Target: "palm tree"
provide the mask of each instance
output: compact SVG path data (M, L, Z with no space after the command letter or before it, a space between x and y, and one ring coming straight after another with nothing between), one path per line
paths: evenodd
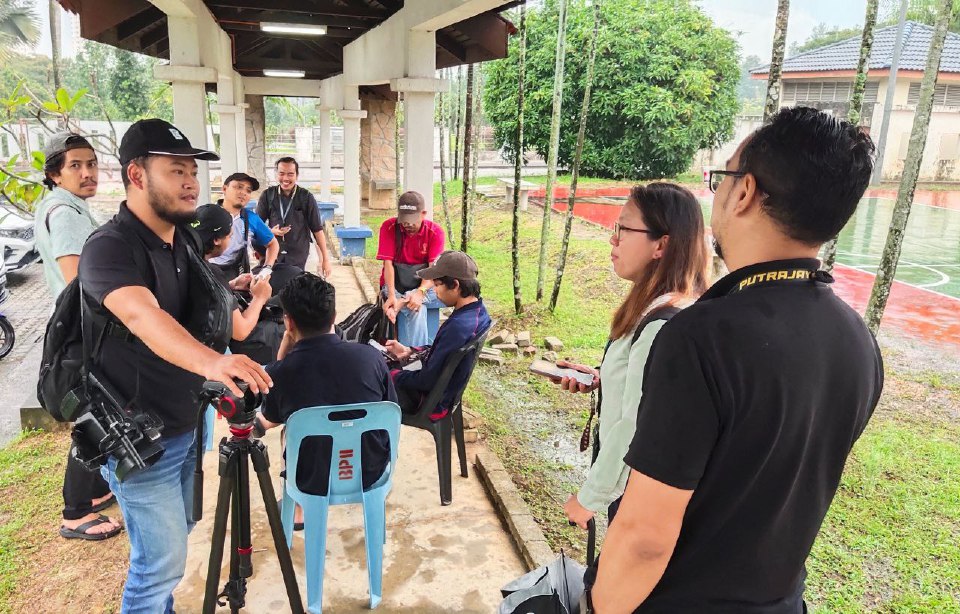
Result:
M33 4L27 0L0 0L0 61L7 62L14 47L21 45L33 46L38 41L40 32L39 27L39 20L34 10Z
M902 177L888 235L865 315L866 322L872 333L877 334L896 271L922 159L923 150L927 139L935 89L944 43L953 12L953 0L937 0L937 16L919 96Z
M771 63L769 69L767 92L763 118L764 122L768 121L779 110L782 67L784 58L789 9L789 0L779 0L776 18Z
M572 176L560 255L556 271L556 276L549 305L550 312L554 312L556 308L566 262L572 225L577 186L590 104L591 93L593 82L597 42L601 20L601 0L594 0L593 4L594 14L594 24L588 59L584 93L581 109L580 121L571 172Z
M523 132L524 124L524 100L526 49L526 3L522 3L520 9L518 72L517 107L517 127L514 145L515 158L511 247L515 312L518 316L522 311L522 301L520 279L519 243L521 174L523 162L524 142Z
M861 120L861 110L865 90L868 68L868 60L871 52L873 41L873 33L877 18L879 4L879 0L867 0L865 22L862 35L861 46L856 79L847 117L847 121L854 125L859 125ZM838 236L834 236L824 247L823 269L828 272L832 272L835 262Z
M536 301L543 299L546 274L547 250L550 233L550 222L554 200L554 185L556 179L562 99L564 83L565 48L567 8L567 0L558 0L558 21L552 114L550 138L548 152L546 189L539 255L539 262L536 295Z

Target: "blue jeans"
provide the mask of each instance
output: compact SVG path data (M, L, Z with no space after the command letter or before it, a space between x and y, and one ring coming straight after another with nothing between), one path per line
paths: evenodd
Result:
M195 523L192 517L193 482L196 454L194 443L195 430L169 438L162 438L160 442L165 451L154 465L119 482L115 476L116 459L111 457L101 471L120 505L130 542L130 566L124 589L121 608L122 614L169 614L173 612L173 591L184 575L187 552L187 536Z
M404 306L398 313L397 318L398 341L408 347L420 347L430 344L427 323L427 309L440 309L446 306L437 298L434 288L430 288L427 292L423 302L419 310L413 311ZM395 294L397 298L402 298L404 294L396 290ZM381 290L386 295L386 287Z

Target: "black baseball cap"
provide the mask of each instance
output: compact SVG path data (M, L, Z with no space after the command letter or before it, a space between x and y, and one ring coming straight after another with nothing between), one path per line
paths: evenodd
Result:
M196 220L190 225L200 236L204 243L216 238L220 238L229 234L233 221L233 216L221 206L214 204L205 204L200 206L196 210Z
M216 161L220 159L216 153L193 147L185 135L173 125L161 119L150 119L140 120L131 125L122 138L119 150L119 158L121 165L125 166L132 160L138 157L150 155L162 155L188 157L201 160Z
M252 192L258 191L260 187L258 180L248 174L241 172L236 172L226 178L223 183L225 188L231 181L244 181L250 183Z

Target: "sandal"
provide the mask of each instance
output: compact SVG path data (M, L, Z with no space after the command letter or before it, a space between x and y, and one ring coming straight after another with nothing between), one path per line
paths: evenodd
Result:
M103 515L100 515L95 519L82 524L75 529L70 529L64 526L59 527L61 536L67 539L81 539L91 541L101 541L115 536L122 531L122 525L114 529L105 533L93 534L86 533L90 528L110 522L109 518Z
M114 505L118 501L111 491L108 498L100 503L96 505L92 506L91 511L94 513L102 511Z

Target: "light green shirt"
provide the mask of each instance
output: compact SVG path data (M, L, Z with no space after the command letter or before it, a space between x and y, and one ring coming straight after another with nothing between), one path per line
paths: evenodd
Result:
M638 408L641 399L644 369L651 347L665 320L653 320L647 324L635 343L631 344L636 329L610 344L601 366L601 383L602 403L599 425L600 452L577 496L581 505L594 512L605 510L615 500L623 494L629 473L629 469L623 459L635 434Z
M64 256L79 255L87 238L99 225L93 217L85 200L60 187L56 187L41 201L35 212L35 228L36 246L42 258L45 278L51 294L55 299L65 287L66 283L56 259Z

